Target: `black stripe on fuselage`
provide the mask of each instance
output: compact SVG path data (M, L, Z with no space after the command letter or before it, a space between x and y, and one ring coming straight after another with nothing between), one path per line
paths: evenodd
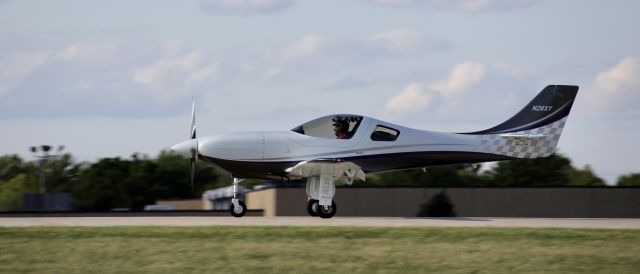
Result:
M335 161L347 161L355 163L362 168L365 173L369 173L405 169L442 165L466 163L474 163L515 159L507 156L487 153L471 152L441 151L428 151L426 152L411 152L369 155L336 158ZM244 161L228 160L199 155L200 159L209 163L217 165L230 172L235 176L246 178L265 179L271 179L286 178L286 174L284 170L297 164L302 161Z

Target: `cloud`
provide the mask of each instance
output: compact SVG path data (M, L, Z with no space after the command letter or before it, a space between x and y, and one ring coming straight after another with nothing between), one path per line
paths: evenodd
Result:
M435 82L431 87L431 89L440 93L446 96L458 94L467 90L471 86L481 80L485 74L485 65L481 63L471 62L467 62L456 65L450 72L448 78Z
M0 95L7 92L16 86L23 78L44 65L51 59L52 53L51 51L44 50L40 51L34 51L13 53L0 59Z
M220 64L211 60L207 56L202 50L194 50L181 54L176 53L174 49L168 50L169 56L163 57L149 65L134 70L132 77L133 82L145 88L145 90L155 93L164 98L168 97L172 97L183 92L190 87L196 85L215 80L217 76ZM172 48L176 43L170 42L164 47L166 53L168 48Z
M243 15L258 14L265 14L279 12L289 8L294 4L294 0L199 0L199 8L206 13L217 14Z
M623 111L629 107L633 110L637 110L637 104L640 103L640 59L636 57L625 57L612 67L605 70L597 74L594 78L593 82L585 88L584 95L589 106L601 109L605 109L614 108L619 111Z
M423 42L422 35L418 32L414 30L403 29L399 29L390 31L378 33L371 35L367 40L372 43L377 43L379 44L389 51L398 52L414 51L418 49L422 46Z
M290 72L297 72L309 70L319 70L326 68L333 70L337 67L353 67L355 63L364 67L376 60L383 60L387 58L392 58L396 60L403 57L414 58L421 54L425 54L449 48L449 44L443 40L427 37L418 31L409 29L396 29L359 37L329 37L324 35L312 34L306 35L295 41L277 48L266 49L264 56L266 66L264 73L266 79L285 75Z
M616 92L625 91L631 88L637 88L640 84L640 60L635 57L626 57L610 69L602 72L598 74L595 80L597 85L604 90L608 92Z
M462 94L467 91L477 83L483 79L485 75L485 64L474 62L464 62L453 67L446 78L435 81L430 84L419 82L412 83L406 86L403 91L390 99L385 105L385 112L384 116L391 117L400 117L422 111L429 107L436 98L451 98Z
M72 44L60 50L47 49L43 50L19 51L8 54L0 58L0 95L9 91L17 86L26 77L33 73L40 68L53 62L60 62L84 61L96 59L107 60L111 58L115 52L117 48L114 43L110 43L89 42L85 41Z
M63 49L57 53L57 57L66 60L81 60L102 59L106 59L111 57L115 52L117 48L116 43L108 42L102 43L92 42L88 42L79 42L71 45Z
M468 12L502 11L506 11L527 8L538 4L543 1L525 0L369 0L369 2L376 4L398 7L403 7L412 8L426 6L441 9L454 10Z
M42 50L18 50L0 55L0 117L57 117L80 116L136 117L147 116L161 116L175 113L182 110L189 96L181 96L185 94L195 95L204 93L210 85L215 84L220 72L220 63L203 50L197 49L190 49L179 41L169 41L162 45L140 47L138 44L94 41L78 41Z
M308 58L313 56L319 54L325 44L328 43L328 39L322 36L318 35L306 35L299 40L295 42L284 47L284 49L279 53L283 60L291 60L301 58Z
M385 111L388 111L386 116L405 115L415 113L429 106L433 100L435 95L429 87L422 83L411 83L405 87L405 89L399 94L390 99L385 106Z

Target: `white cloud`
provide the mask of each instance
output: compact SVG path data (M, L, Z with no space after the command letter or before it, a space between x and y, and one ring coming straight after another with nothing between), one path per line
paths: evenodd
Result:
M46 50L39 51L21 52L10 54L1 59L0 60L0 96L14 87L25 77L47 63L51 58L53 52Z
M381 43L387 50L392 51L397 51L401 52L408 51L414 51L418 49L422 46L423 39L421 34L418 31L406 29L399 29L390 31L377 33L370 36L367 40L373 43Z
M185 80L185 84L191 86L199 84L207 81L216 80L219 68L219 63L214 63L200 69L190 74Z
M615 107L616 111L624 111L627 107L631 107L631 110L637 110L637 104L640 103L640 60L636 57L625 57L612 67L597 74L591 84L585 87L583 94L586 103L591 107L605 109Z
M640 83L640 59L633 57L628 57L623 59L611 69L599 73L596 78L596 83L599 87L608 92L617 92L624 91L630 88L638 87Z
M85 41L72 44L62 49L54 49L27 51L10 53L0 58L0 94L5 93L14 88L26 77L27 77L38 69L54 61L61 61L68 62L97 59L108 59L112 57L118 47L113 43L101 43Z
M433 95L428 88L422 83L411 83L400 93L389 100L385 106L385 111L387 111L388 115L408 114L417 112L429 106L433 99Z
M300 58L304 58L312 56L318 54L319 52L327 41L325 37L318 35L306 35L301 39L285 47L282 53L285 60Z
M396 29L359 37L331 37L315 34L306 35L295 41L278 48L266 49L264 53L265 65L263 70L265 78L272 78L276 76L282 76L290 72L297 72L309 69L316 71L323 68L328 68L334 71L336 67L354 67L354 63L362 67L375 60L390 58L397 60L402 57L415 59L418 54L423 54L448 47L447 43L441 40L428 38L416 30L406 29Z
M526 8L540 3L543 1L525 0L369 0L369 2L377 4L400 7L410 7L427 6L444 9L448 9L469 12L498 11L503 10L512 10Z
M163 48L163 51L166 56L174 56L179 54L182 53L185 48L185 45L183 41L179 40L170 40L166 42Z
M78 42L67 47L59 51L57 54L58 57L65 60L87 60L103 58L108 58L113 55L117 48L115 44L110 42L103 43L87 42Z
M215 14L238 14L242 15L255 14L261 14L278 12L286 9L290 7L294 4L294 0L199 0L199 6L202 11Z
M485 65L481 63L471 62L466 62L457 65L450 71L449 76L445 79L438 81L431 85L431 89L439 92L445 96L455 95L465 91L471 86L481 80L485 74Z
M202 50L193 50L183 54L175 56L164 57L145 67L135 70L132 76L133 81L138 84L148 87L150 91L154 92L162 96L167 96L183 92L187 87L202 83L209 81L215 80L219 67L218 63L210 61Z
M90 41L76 41L65 45L42 50L20 51L0 54L0 117L24 117L83 116L100 115L124 117L129 116L164 115L176 112L180 94L199 94L209 89L207 85L213 85L219 76L221 63L203 50L188 49L181 41L172 41L159 45L142 47L129 43ZM150 107L143 112L139 111L139 107Z
M462 94L475 84L484 78L485 72L485 65L481 63L471 62L467 62L456 65L449 73L447 77L436 81L430 84L418 82L409 84L403 91L389 100L385 105L385 112L383 115L387 117L399 117L425 110L432 102L436 98L450 98L447 100L457 100L450 97Z

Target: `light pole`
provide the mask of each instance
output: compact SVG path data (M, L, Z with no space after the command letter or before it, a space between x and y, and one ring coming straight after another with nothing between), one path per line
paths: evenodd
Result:
M48 145L41 145L40 147L34 146L30 147L30 150L38 160L39 166L39 193L46 193L46 181L45 166L49 159L56 159L60 154L65 147L62 145L58 146L56 153L52 155L48 153L53 148ZM41 155L37 155L38 151L42 153Z

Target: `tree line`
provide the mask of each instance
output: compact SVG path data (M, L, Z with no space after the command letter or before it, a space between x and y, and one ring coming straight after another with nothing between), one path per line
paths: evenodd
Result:
M22 192L38 192L39 172L44 171L47 192L66 192L74 195L74 209L90 211L103 211L122 207L140 210L146 205L155 203L156 199L178 199L197 198L206 190L231 185L230 174L223 170L200 162L196 166L195 186L191 189L188 160L173 154L162 152L158 157L152 158L135 154L130 159L118 158L105 158L92 162L76 162L70 153L42 162L26 161L16 155L0 156L0 211L21 210ZM354 183L356 187L378 186L447 187L482 186L517 187L558 186L605 186L604 181L594 173L591 167L575 168L569 159L559 153L546 158L525 159L499 162L487 169L482 169L480 165L453 165L427 168L426 172L419 169L369 174L366 183ZM640 172L619 177L617 186L640 186ZM261 183L257 180L247 180L244 185L248 187Z

